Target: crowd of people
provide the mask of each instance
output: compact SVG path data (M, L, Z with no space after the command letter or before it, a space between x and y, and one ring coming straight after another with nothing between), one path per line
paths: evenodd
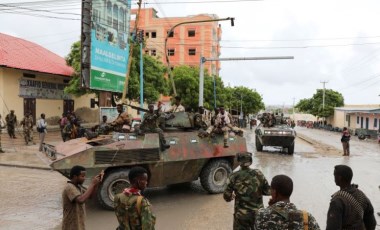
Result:
M260 170L251 168L252 161L252 154L248 152L237 153L237 160L240 165L240 169L229 176L223 196L224 200L228 202L235 200L233 220L233 230L282 230L286 229L301 230L307 229L312 230L320 230L319 225L311 213L305 210L298 209L290 200L293 190L293 180L286 175L277 175L273 177L270 184ZM334 178L339 190L332 195L327 215L327 223L326 230L352 229L359 230L374 230L377 224L375 219L373 206L368 198L355 184L351 184L353 172L349 166L337 164L334 168ZM128 176L131 186L115 196L114 201L115 214L119 225L117 230L138 230L142 229L149 230L155 229L156 218L149 200L141 194L147 186L149 179L149 172L144 168L139 166L131 169ZM98 184L102 182L103 173L95 176L87 190L82 187L86 174L86 168L79 166L74 166L70 172L70 180L64 189L62 196L64 212L62 230L85 229L85 207L84 202L96 191ZM267 208L263 203L263 196L271 196Z
M279 115L278 113L271 113L265 112L263 113L258 115L258 120L260 120L261 124L263 124L264 127L273 127L276 125L283 125L285 124L291 126L293 129L295 126L295 122L289 118L285 118L283 114Z

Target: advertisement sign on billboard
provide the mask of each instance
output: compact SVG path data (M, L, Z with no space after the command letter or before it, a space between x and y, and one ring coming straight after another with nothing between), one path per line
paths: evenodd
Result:
M130 16L131 8L131 0L109 0L105 1L101 0L93 0L92 3L91 31L90 72L90 76L89 87L92 89L115 92L122 92L123 90L128 61L129 49L128 39L129 39Z

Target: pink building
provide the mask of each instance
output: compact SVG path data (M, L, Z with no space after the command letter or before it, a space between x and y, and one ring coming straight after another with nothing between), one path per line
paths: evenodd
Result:
M220 47L219 42L221 38L221 28L217 21L216 22L187 24L178 26L170 36L167 43L167 50L171 66L182 65L199 66L200 62L200 57L212 58L216 58L220 56ZM219 18L215 15L205 14L183 17L175 17L161 18L157 17L157 11L152 8L146 8L140 10L140 18L138 28L144 30L146 44L145 53L156 57L164 63L166 64L166 59L164 49L166 36L171 28L178 23L199 20L209 20ZM205 69L207 69L210 74L218 75L220 68L220 61L205 62ZM131 29L134 29L135 20L131 20ZM136 16L137 10L132 10L132 15Z

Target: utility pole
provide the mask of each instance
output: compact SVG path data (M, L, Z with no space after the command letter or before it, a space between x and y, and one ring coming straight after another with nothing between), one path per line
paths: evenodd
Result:
M143 83L143 48L144 34L144 30L140 30L138 36L138 41L140 45L140 108L143 108L144 104L144 100ZM140 113L141 117L141 121L143 118L144 114L145 113L141 111Z
M295 119L295 108L294 110L295 103L295 99L293 96L293 112L292 110L293 116L293 122Z
M325 106L325 84L329 82L327 81L321 81L321 82L323 85L323 106L322 104L324 110Z

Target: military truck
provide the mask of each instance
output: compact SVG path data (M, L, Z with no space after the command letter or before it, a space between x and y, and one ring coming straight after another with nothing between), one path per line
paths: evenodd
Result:
M287 149L287 153L291 155L294 153L295 141L296 134L295 130L286 124L275 124L272 126L267 126L263 123L260 123L255 130L255 142L257 151L262 151L264 146L279 146L283 148L283 149Z
M199 179L203 188L210 193L219 193L223 192L226 181L231 172L238 166L235 157L236 152L247 151L245 138L234 135L229 136L229 148L223 148L223 135L202 138L198 136L198 130L192 129L192 113L180 112L175 114L175 118L167 121L164 132L167 143L171 147L162 151L157 133L148 133L144 135L138 135L134 133L113 133L113 135L101 135L90 140L86 138L80 138L56 144L44 144L43 151L54 160L51 164L52 168L68 178L70 170L74 165L83 165L87 170L87 181L104 170L105 174L97 192L99 202L105 209L112 209L114 196L130 185L128 178L128 171L135 166L141 166L147 169L149 173L149 187L157 187L194 181Z

